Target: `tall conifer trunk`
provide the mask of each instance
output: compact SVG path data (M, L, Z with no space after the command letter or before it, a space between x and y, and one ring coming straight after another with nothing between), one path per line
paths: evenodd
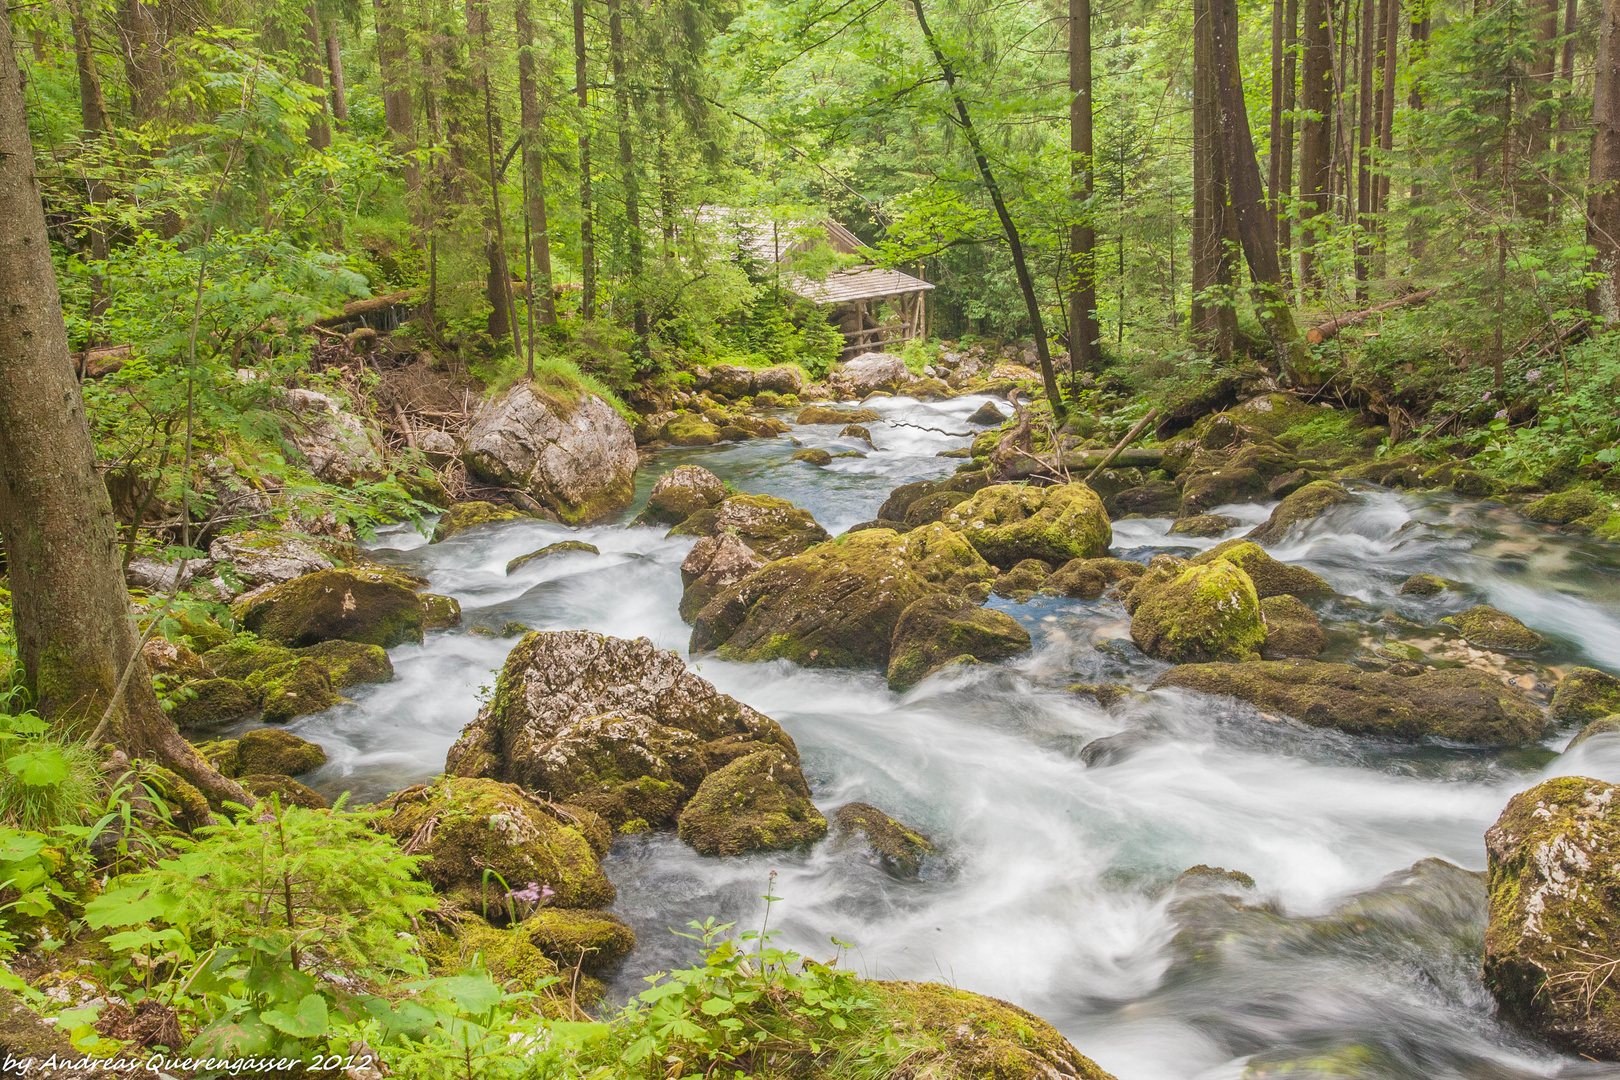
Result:
M613 80L619 162L626 219L628 262L633 295L632 314L637 353L644 364L648 357L648 320L645 303L640 294L644 264L644 239L641 222L639 179L632 140L630 88L627 81L626 53L621 0L607 0L609 16L609 48Z
M405 27L400 9L404 0L374 0L378 58L385 121L396 153L409 156L415 149L415 124L410 78L410 56ZM415 193L420 185L420 169L413 158L407 157L403 172L408 191Z
M1219 134L1219 106L1210 0L1194 0L1193 149L1194 205L1192 228L1192 300L1190 326L1194 342L1229 363L1236 331L1236 314L1231 295L1234 268L1231 250L1236 237L1227 195L1224 160Z
M527 178L527 198L525 210L530 231L530 250L534 263L534 278L529 284L529 300L544 325L554 326L557 322L553 293L551 254L547 213L543 146L541 138L542 116L530 0L515 0L515 19L519 48L519 79L520 119L523 141L523 164Z
M1331 120L1333 109L1332 42L1328 24L1327 0L1304 0L1301 38L1302 50L1300 104L1302 113L1299 187L1301 226L1301 244L1300 257L1302 290L1308 295L1320 290L1323 283L1318 267L1315 246L1325 240L1325 216L1331 207L1330 179L1331 159Z
M1091 0L1069 0L1070 150L1074 222L1070 229L1070 254L1074 279L1069 298L1069 348L1072 376L1077 380L1080 372L1098 369L1100 328L1096 316L1096 288L1095 231L1087 204L1094 191L1093 104L1091 42Z
M580 181L582 290L580 314L584 320L594 319L596 312L596 266L592 194L591 145L585 24L585 0L573 0L572 9L574 40L575 87L578 110Z
M1587 242L1596 252L1593 269L1607 276L1590 289L1586 304L1593 315L1612 322L1620 319L1620 0L1603 0L1595 74L1593 118L1594 140L1590 158Z

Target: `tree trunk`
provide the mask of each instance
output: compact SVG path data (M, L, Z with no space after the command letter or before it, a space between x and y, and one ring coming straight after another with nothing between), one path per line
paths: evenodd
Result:
M1560 70L1561 90L1558 120L1559 139L1557 145L1558 157L1562 159L1567 150L1566 135L1570 127L1569 102L1573 87L1575 57L1578 27L1578 0L1566 0L1563 28L1563 40Z
M321 92L322 105L319 113L311 117L308 126L308 142L317 149L324 149L330 146L331 134L327 119L326 86L323 63L324 49L319 21L314 3L310 3L306 9L305 34L308 46L304 64L304 81Z
M572 8L574 40L575 89L578 108L578 141L580 164L581 250L582 286L580 315L585 320L594 319L596 306L596 267L592 196L591 147L585 27L585 0L573 0Z
M1603 0L1595 75L1593 117L1594 136L1589 173L1587 243L1595 249L1594 270L1606 276L1594 284L1587 295L1587 307L1592 314L1610 323L1620 318L1620 24L1620 0Z
M1274 195L1279 204L1278 231L1279 254L1285 283L1292 293L1294 279L1292 252L1292 200L1297 97L1297 68L1299 0L1286 0L1285 9L1283 82L1284 89L1281 146L1276 152L1280 155L1280 197Z
M79 86L82 132L86 144L95 143L112 129L97 66L89 21L84 12L82 0L69 0L68 6ZM100 161L87 161L86 194L88 209L87 239L93 263L104 265L110 253L106 230L100 219L97 208L108 201L107 185L94 173L100 170ZM93 320L104 314L109 304L104 277L98 270L92 270L90 315ZM88 345L96 344L94 332Z
M1100 329L1096 315L1096 292L1095 231L1089 203L1094 191L1094 151L1091 35L1091 0L1069 0L1069 55L1071 190L1073 223L1069 235L1073 280L1069 298L1069 348L1072 378L1077 381L1082 371L1095 371L1100 367Z
M106 487L98 471L81 393L70 358L40 196L34 182L34 157L8 19L0 21L0 217L11 223L0 238L0 388L0 537L4 540L18 647L27 685L41 713L62 734L82 737L93 732L114 698L127 666L130 674L111 718L111 740L129 756L145 756L173 769L214 800L250 802L239 786L216 773L179 735L158 702L141 653L123 578L114 517Z
M166 91L162 62L163 36L155 15L149 6L140 0L123 0L118 19L118 27L127 80L130 87L130 110L137 123L144 123L156 119L160 114Z
M1281 149L1283 120L1283 88L1285 0L1272 0L1270 35L1270 80L1271 84L1268 137L1267 205L1274 218L1280 214L1281 178L1283 174Z
M1372 195L1374 188L1372 144L1374 137L1374 81L1376 29L1375 24L1375 0L1361 0L1361 17L1358 37L1357 148L1356 217L1357 230L1354 259L1355 293L1358 303L1365 305L1368 294L1368 282L1372 249L1373 215Z
M1325 219L1315 220L1330 210L1331 118L1333 109L1332 40L1328 22L1327 0L1304 0L1302 39L1302 82L1300 94L1302 122L1299 185L1301 225L1300 265L1302 290L1308 295L1320 291L1323 281L1317 266L1316 246L1326 238Z
M636 354L644 364L648 357L648 315L641 294L644 265L644 236L642 231L639 195L639 181L634 153L630 120L631 104L626 72L626 50L622 21L622 6L620 0L607 0L609 19L609 42L617 132L618 153L626 219L628 266L631 277L632 304Z
M527 196L525 210L530 233L529 251L535 266L533 279L529 284L529 305L536 310L543 325L555 326L557 322L553 293L551 254L549 239L541 130L542 117L535 54L534 30L529 0L515 0L515 19L519 49L518 66L519 74L520 124L524 142L522 163L527 179Z
M403 0L374 0L379 68L385 121L396 153L411 155L415 149L415 130L413 104L410 86L410 58L406 33L399 8ZM408 191L414 194L420 186L420 170L414 158L408 157L404 166L404 176Z
M521 354L515 321L515 304L511 289L511 277L504 239L504 225L501 211L499 177L496 165L496 145L502 141L497 116L494 110L490 74L489 21L487 0L469 0L466 11L469 46L475 57L474 81L482 109L483 145L487 158L488 201L484 209L485 248L487 269L486 295L492 309L487 324L489 335L497 342L510 337L515 356Z
M1424 108L1421 77L1421 65L1426 57L1430 28L1427 0L1419 0L1414 4L1410 26L1409 67L1412 73L1408 105L1414 114L1421 114ZM1409 205L1412 212L1407 230L1408 260L1414 262L1421 260L1426 253L1426 237L1421 216L1423 209L1424 190L1421 178L1423 173L1421 160L1417 153L1417 148L1414 144L1411 148L1414 168L1409 197Z
M329 19L326 40L326 52L332 109L334 117L340 127L347 125L349 115L346 99L346 89L340 45L339 26L338 19Z
M1213 24L1209 0L1194 0L1193 147L1194 199L1192 239L1192 300L1190 326L1194 341L1226 363L1230 362L1236 329L1236 312L1232 302L1233 269L1229 236L1233 231L1219 133L1219 104L1214 57Z
M1238 50L1238 19L1236 0L1212 0L1210 6L1216 82L1220 104L1219 124L1228 191L1228 199L1234 213L1245 259L1249 268L1257 315L1271 342L1284 380L1295 385L1305 382L1308 353L1293 318L1284 287L1276 249L1275 220L1267 209L1244 101Z
M971 117L967 104L957 87L955 70L941 49L926 19L921 0L911 0L920 28L938 65L954 104L958 122L968 140L979 173L1004 231L1035 339L1035 345L1043 382L1054 416L1062 418L1065 408L1053 369L1041 311L1026 261L1020 234L1007 209L1002 193Z

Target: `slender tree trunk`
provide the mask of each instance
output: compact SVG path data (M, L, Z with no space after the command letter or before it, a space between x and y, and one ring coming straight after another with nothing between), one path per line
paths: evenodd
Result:
M155 120L160 114L166 92L162 61L163 35L152 8L141 0L124 0L119 10L118 27L127 80L130 88L130 111L137 124Z
M340 127L346 126L349 118L343 65L341 53L338 19L334 18L329 20L326 38L326 54L333 116Z
M1530 9L1535 21L1537 43L1532 62L1531 79L1525 84L1522 163L1525 167L1517 185L1521 215L1529 219L1539 219L1550 222L1551 204L1548 185L1540 173L1546 169L1545 154L1551 147L1551 108L1552 82L1557 72L1558 56L1557 45L1560 5L1558 0L1537 0Z
M523 139L523 163L527 180L526 213L530 232L529 249L535 268L529 286L529 306L536 310L543 325L556 326L557 320L553 296L552 268L546 202L543 147L541 133L542 116L530 0L515 0L515 19L519 48L518 66L519 74L520 121Z
M1281 159L1279 178L1281 187L1280 196L1273 194L1279 205L1278 227L1279 237L1278 244L1284 279L1291 294L1294 280L1292 250L1293 243L1292 228L1293 209L1292 205L1297 96L1297 68L1299 0L1285 0L1283 84L1284 88L1281 145L1277 152Z
M958 122L969 142L977 168L1004 231L1035 339L1035 346L1045 389L1054 415L1060 417L1065 413L1065 407L1054 373L1042 315L1026 260L1020 234L1007 209L1002 193L971 117L966 101L958 90L955 70L943 52L928 23L920 0L911 0L921 30L937 63L954 103Z
M112 128L96 63L90 24L84 12L82 0L69 0L68 7L73 38L81 108L81 127L86 145L97 144ZM102 164L91 155L86 164L86 197L88 208L87 240L93 262L99 266L105 264L110 253L106 229L99 218L98 206L104 206L108 200L106 185L96 174ZM93 320L105 314L109 303L103 274L93 269L91 277L91 301L89 314ZM96 344L93 336L89 344Z
M1409 67L1412 71L1408 105L1414 116L1419 117L1425 105L1422 89L1422 65L1426 57L1430 29L1429 0L1416 0L1412 10L1410 28ZM1424 205L1423 171L1416 138L1410 149L1413 160L1412 180L1408 197L1412 213L1407 231L1408 261L1416 262L1426 255L1426 235L1421 217Z
M325 73L322 61L324 50L320 25L314 3L310 3L306 9L305 34L308 46L304 63L304 81L321 92L322 107L319 113L311 117L308 126L308 142L317 149L324 149L330 146L331 134L327 118Z
M1069 236L1073 281L1069 297L1069 347L1072 378L1077 386L1080 373L1100 368L1100 330L1096 315L1096 236L1089 203L1094 191L1094 156L1091 33L1091 0L1069 0L1069 107L1072 207L1073 220Z
M1284 380L1295 385L1305 382L1308 354L1289 305L1277 256L1275 219L1268 211L1244 101L1238 46L1238 17L1236 0L1212 0L1210 7L1218 94L1221 105L1219 124L1228 191L1252 285L1257 315L1271 342Z
M1387 213L1391 179L1388 171L1393 149L1393 131L1400 0L1382 0L1380 62L1381 80L1378 95L1378 142L1377 169L1374 179L1373 207L1376 225L1375 269L1380 278L1387 277L1387 251L1385 217Z
M1595 75L1593 117L1594 136L1589 173L1587 242L1595 251L1593 269L1606 276L1594 284L1586 297L1589 312L1611 323L1620 319L1620 0L1603 0Z
M18 646L27 684L42 714L59 733L81 737L93 733L111 704L111 741L130 756L144 756L168 766L215 800L250 802L239 786L216 773L179 735L158 703L142 656L122 574L116 524L106 486L98 471L81 393L70 358L40 196L36 187L21 75L14 59L10 22L0 18L0 218L9 223L0 236L0 388L0 537L4 540Z
M626 48L623 29L621 0L607 0L609 19L609 38L610 60L613 75L619 163L622 176L621 185L625 203L628 261L633 297L633 323L637 353L644 364L648 357L648 320L645 302L642 297L644 262L644 236L642 231L638 176L632 139L630 90L626 73Z
M1563 38L1560 71L1562 87L1559 103L1557 152L1561 160L1567 151L1566 137L1571 123L1569 100L1573 89L1574 67L1578 27L1578 0L1566 0L1563 27Z
M1354 270L1357 302L1364 305L1368 297L1368 282L1372 251L1374 179L1373 175L1374 103L1373 80L1375 64L1375 0L1361 0L1361 18L1358 39L1358 105L1356 211L1357 232L1355 246Z
M1272 0L1270 36L1271 53L1270 66L1271 85L1268 136L1267 205L1273 216L1278 217L1281 211L1281 193L1283 166L1281 152L1284 105L1283 71L1285 52L1285 0Z
M676 234L677 180L674 174L674 166L667 149L667 138L670 126L670 118L665 94L661 89L657 96L657 118L656 165L659 181L659 212L662 247L662 258L666 261L673 259Z
M1331 119L1333 110L1332 39L1328 23L1328 0L1304 0L1302 40L1302 80L1301 93L1302 121L1299 188L1301 203L1301 279L1303 292L1308 296L1321 291L1323 280L1317 266L1316 246L1326 238L1325 216L1330 209Z
M496 146L502 142L497 115L494 110L490 74L489 21L487 0L469 0L466 11L469 46L475 57L474 83L482 106L483 148L487 155L489 200L485 208L486 295L491 307L487 330L495 342L510 337L515 355L521 355L515 322L510 272L504 240L504 227L500 204L499 178L496 167Z
M596 267L592 194L590 114L589 110L585 21L585 0L573 0L572 8L574 39L575 89L579 112L578 123L579 133L582 289L580 315L585 320L594 319L596 310Z
M1219 107L1210 0L1194 0L1193 148L1194 202L1192 241L1192 300L1190 326L1194 341L1226 363L1230 363L1236 328L1236 312L1232 302L1233 268L1228 240L1230 211L1219 132Z
M410 86L410 56L405 27L401 17L400 6L403 0L374 0L379 68L385 119L396 153L412 155L416 142L413 104ZM420 170L414 158L408 156L403 171L408 191L414 194L420 186Z

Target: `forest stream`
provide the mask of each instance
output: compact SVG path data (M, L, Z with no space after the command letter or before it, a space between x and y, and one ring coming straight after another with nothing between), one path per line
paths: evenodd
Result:
M1051 1021L1085 1053L1123 1080L1186 1080L1291 1074L1489 1078L1615 1076L1614 1067L1555 1053L1499 1024L1479 972L1485 925L1484 834L1513 793L1568 773L1620 782L1620 734L1597 735L1565 755L1568 731L1528 749L1486 750L1389 743L1296 724L1226 700L1177 690L1134 695L1106 710L1067 686L1115 681L1144 687L1168 667L1136 650L1120 603L1039 597L1023 603L991 599L1031 631L1036 649L1021 660L935 676L904 695L889 691L881 674L699 659L701 677L780 722L797 742L819 808L867 801L928 833L940 850L913 880L891 876L863 851L827 840L808 851L706 859L665 831L618 839L605 865L639 945L613 978L619 1000L640 990L644 976L694 959L698 945L670 932L709 915L757 928L772 890L771 924L789 947L824 958L849 943L848 962L870 977L940 980L1016 1003ZM446 750L476 713L513 641L470 632L518 621L534 629L588 629L687 653L679 566L692 541L624 522L574 530L537 521L499 523L433 544L406 525L378 536L371 556L413 570L462 604L463 626L393 650L394 682L351 690L354 700L289 727L326 748L330 761L308 781L324 794L368 802L442 772ZM1274 555L1318 572L1343 596L1322 612L1332 649L1351 648L1360 628L1393 614L1426 624L1473 601L1495 604L1556 641L1552 665L1620 666L1620 556L1613 548L1532 525L1498 504L1364 487L1362 500L1330 509ZM836 426L795 426L802 445L863 453L820 467L793 460L788 438L659 451L642 461L638 507L657 475L679 464L702 464L739 491L777 495L807 509L834 535L868 518L896 484L950 475L968 415L987 399L973 396L927 404L903 398L875 400L874 448L838 436ZM1208 548L1223 539L1168 536L1168 518L1115 521L1113 554L1143 563L1158 552ZM1184 870L1199 864L1250 874L1256 882L1242 903L1171 885ZM1421 571L1468 583L1475 598L1401 596L1400 582ZM510 558L565 537L599 547L504 572ZM1221 507L1249 529L1270 506Z

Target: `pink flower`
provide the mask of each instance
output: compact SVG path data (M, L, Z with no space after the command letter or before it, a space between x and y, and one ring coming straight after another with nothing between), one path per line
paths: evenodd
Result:
M1486 391L1483 395L1481 399L1482 402L1489 402L1492 397L1492 391Z
M1500 409L1494 415L1494 419L1508 419L1508 411L1505 409Z

